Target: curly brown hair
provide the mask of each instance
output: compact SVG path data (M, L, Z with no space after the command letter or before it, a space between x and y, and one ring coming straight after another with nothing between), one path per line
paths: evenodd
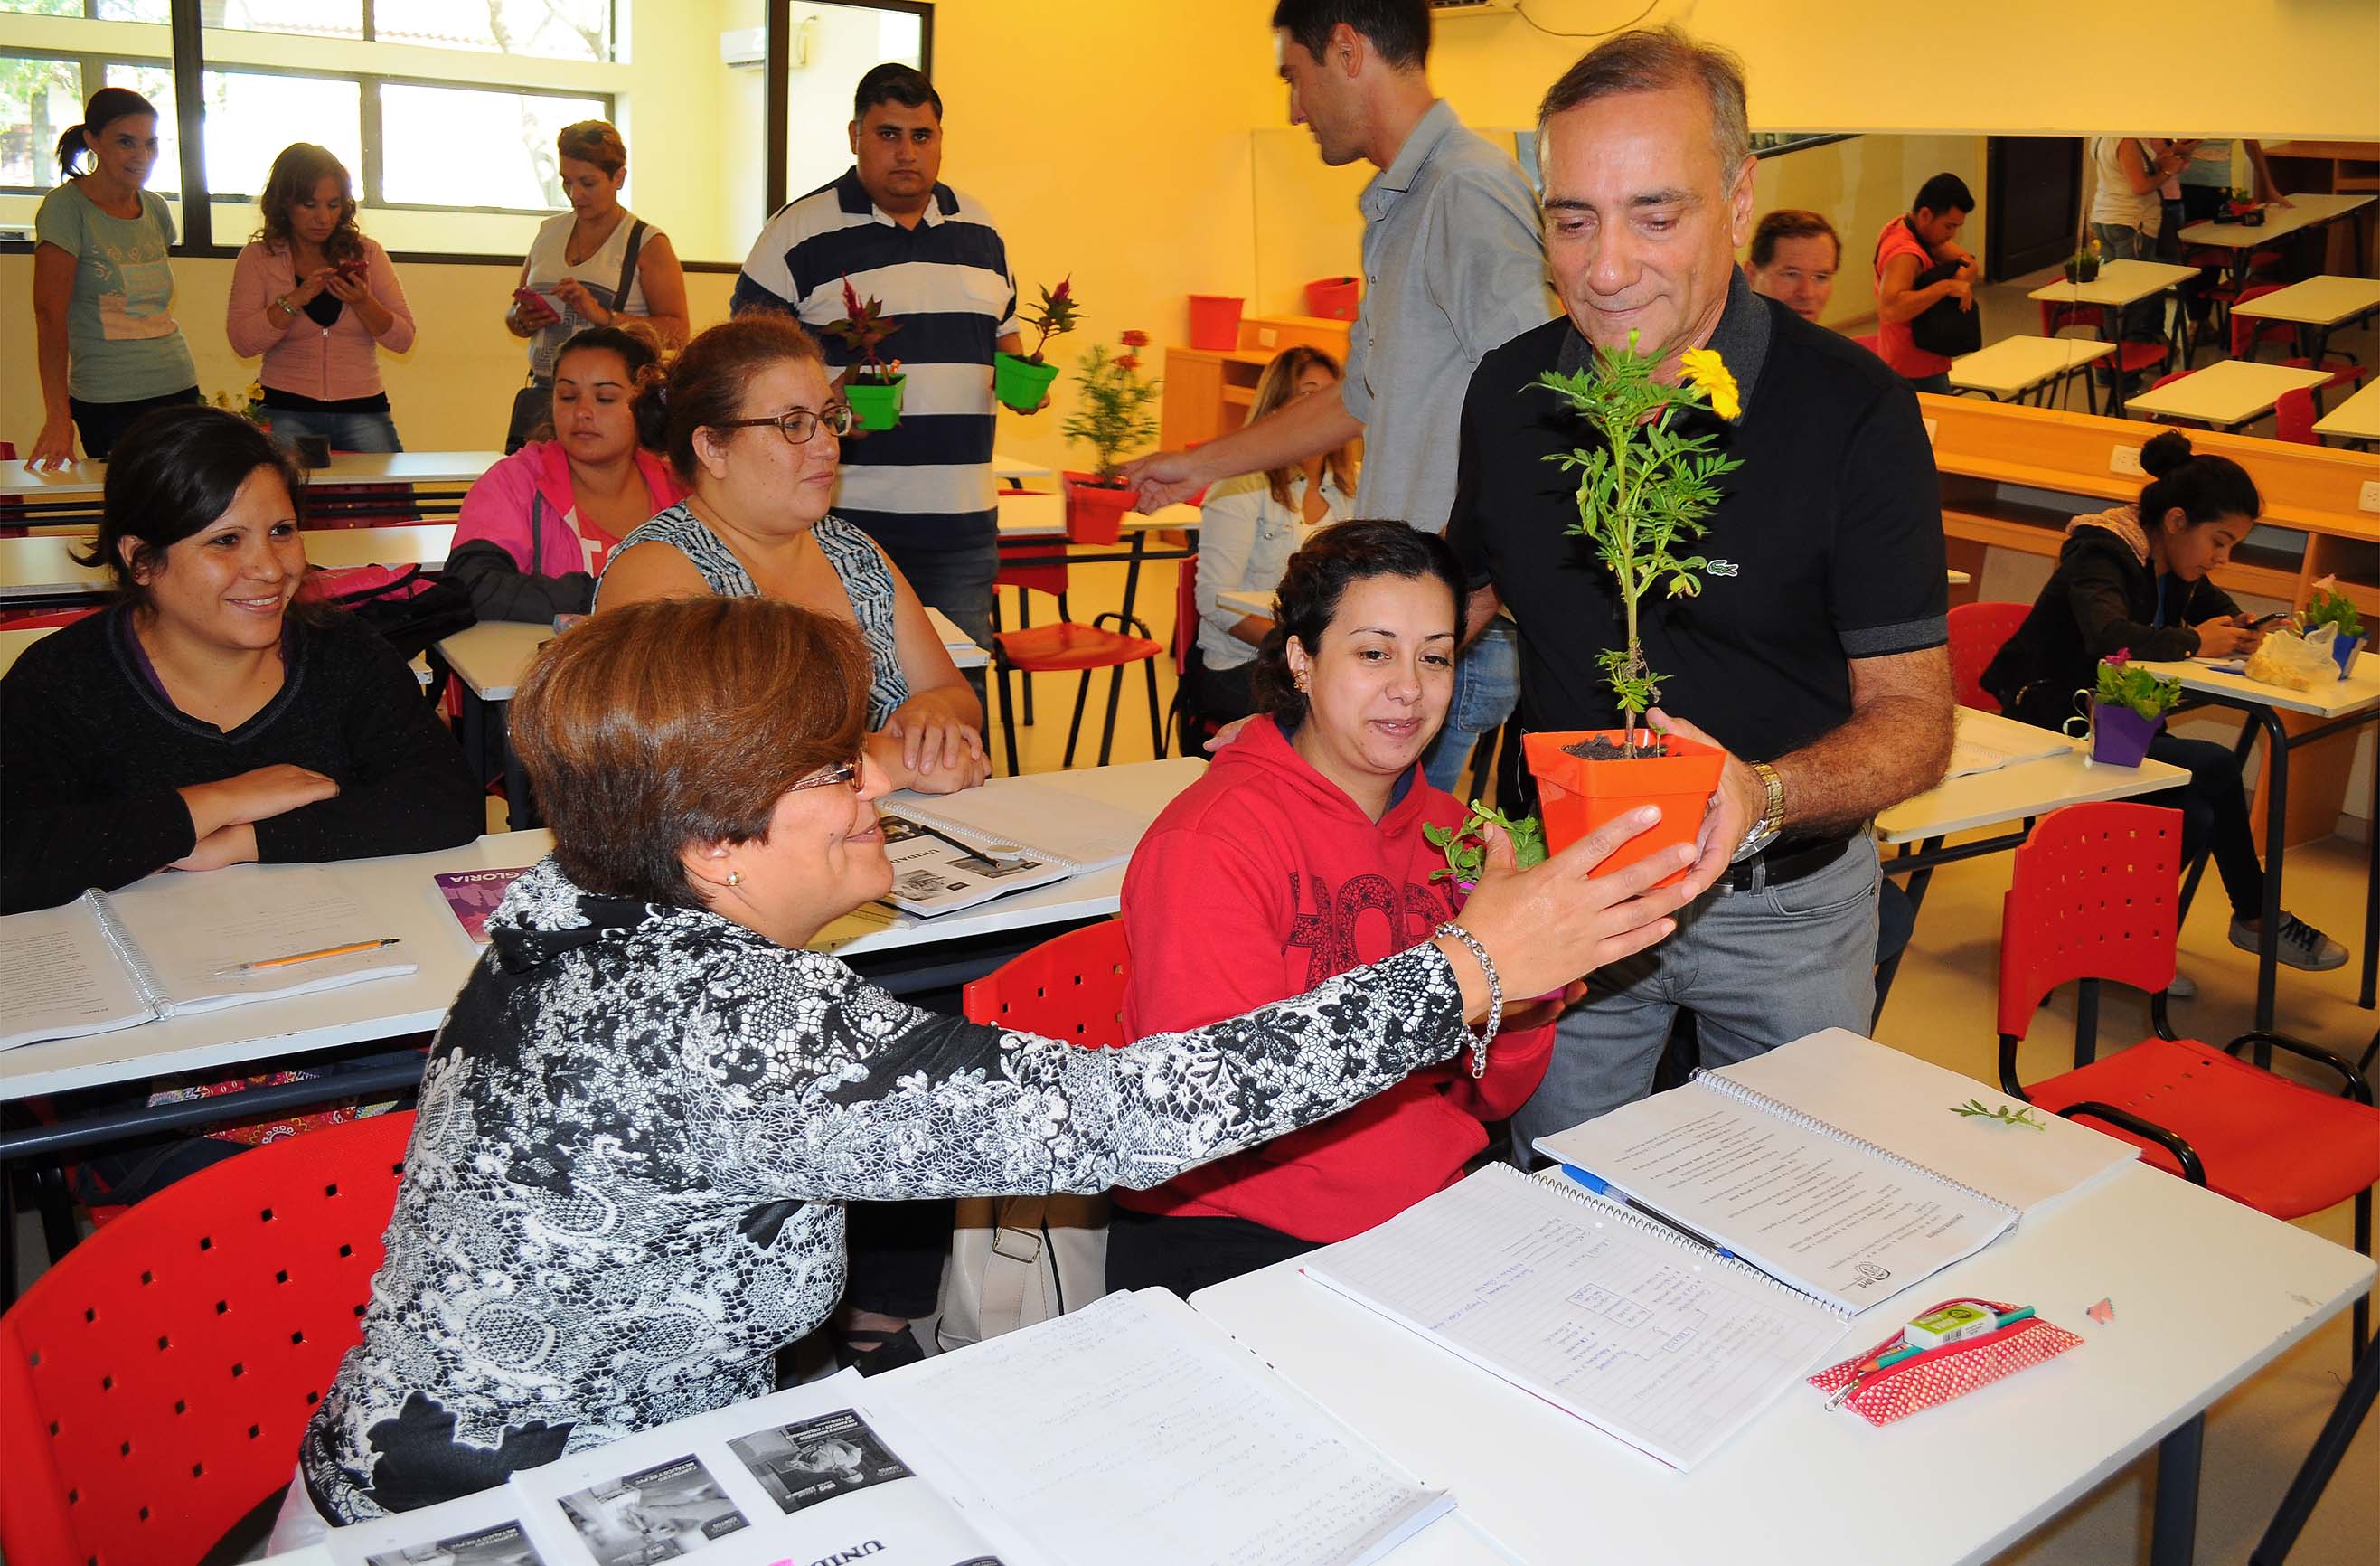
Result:
M324 176L336 177L343 207L339 221L322 248L326 261L333 264L363 258L364 250L350 173L337 157L321 145L293 142L274 159L260 201L263 223L253 237L270 249L297 251L290 218L292 206L310 197Z

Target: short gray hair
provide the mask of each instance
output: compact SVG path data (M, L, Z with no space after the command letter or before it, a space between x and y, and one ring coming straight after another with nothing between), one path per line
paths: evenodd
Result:
M1750 152L1745 82L1741 58L1724 48L1697 42L1675 24L1654 29L1637 29L1615 35L1589 51L1548 91L1539 108L1538 129L1542 139L1547 122L1556 115L1613 95L1658 91L1696 85L1706 93L1713 122L1713 143L1723 178L1730 186Z

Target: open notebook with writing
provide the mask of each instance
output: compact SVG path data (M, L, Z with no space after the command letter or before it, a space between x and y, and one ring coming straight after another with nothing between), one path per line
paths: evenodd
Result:
M1624 1199L1749 1261L1792 1286L1845 1309L1865 1310L1982 1248L2032 1212L2084 1187L2138 1155L2130 1144L2038 1111L2023 1124L1957 1111L1972 1102L1987 1111L2026 1107L1982 1084L1839 1029L1818 1033L1544 1138L1535 1144L1610 1196Z
M313 867L274 867L194 874L164 873L110 894L94 889L64 906L0 917L0 1048L110 1032L182 1013L209 1011L410 973L417 967L395 944L272 968L228 973L235 965L378 940L388 932L326 872Z
M959 794L929 795L905 791L887 796L879 808L895 882L887 901L905 912L925 917L954 912L1004 895L1126 862L1151 819L1023 778L1003 778ZM998 848L1002 858L967 851Z

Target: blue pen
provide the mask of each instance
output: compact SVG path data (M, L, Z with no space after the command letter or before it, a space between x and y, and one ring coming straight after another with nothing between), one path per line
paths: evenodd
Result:
M1615 1201L1656 1221L1725 1258L1736 1259L1733 1253L1704 1235L1621 1193L1611 1190L1609 1182L1581 1168L1564 1162L1560 1165L1563 1172L1590 1192Z

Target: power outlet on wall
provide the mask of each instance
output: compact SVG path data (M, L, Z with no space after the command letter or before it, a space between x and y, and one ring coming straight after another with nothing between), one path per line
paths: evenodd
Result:
M2368 512L2380 513L2380 480L2363 481L2360 486L2358 503L2359 508Z
M1257 329L1258 346L1269 348L1274 347L1277 344L1278 334L1277 329L1268 326L1262 326Z
M2118 475L2145 476L2140 462L2140 447L2119 445L2110 449L2109 470Z

